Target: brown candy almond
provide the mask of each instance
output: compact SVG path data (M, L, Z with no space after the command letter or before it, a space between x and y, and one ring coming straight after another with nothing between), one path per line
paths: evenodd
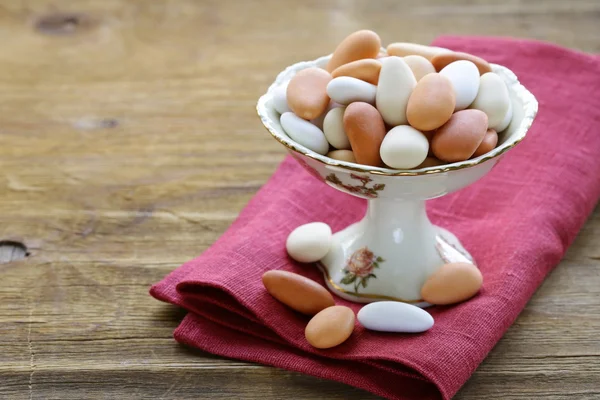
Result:
M491 129L488 129L484 137L482 142L476 150L472 157L476 157L480 156L489 152L495 148L498 142L498 136L495 130Z
M271 270L263 274L262 278L263 284L268 292L275 298L284 304L293 309L304 314L313 315L326 308L335 305L334 300L330 292L318 283L301 275L286 271L276 270Z
M430 61L438 72L442 70L446 66L453 62L460 60L465 60L473 62L477 67L479 71L480 75L482 75L488 72L492 72L492 69L489 63L485 60L481 58L471 54L462 52L450 52L446 53L441 53L434 56Z
M343 121L344 130L348 136L356 162L360 164L374 166L378 167L383 165L380 154L380 147L386 134L386 128L382 117L378 110L370 104L363 102L354 102L349 105L344 112Z
M469 159L482 142L487 130L488 119L486 114L479 110L469 109L455 112L451 117L444 125L437 129L431 142L431 148L435 156L442 161L451 162L463 161Z

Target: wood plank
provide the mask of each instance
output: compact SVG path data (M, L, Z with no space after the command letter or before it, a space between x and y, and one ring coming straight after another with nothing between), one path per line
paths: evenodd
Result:
M600 3L592 0L522 2L518 0L427 1L385 0L374 2L308 0L298 3L269 0L161 0L157 1L87 0L0 0L0 191L0 241L23 242L30 255L24 259L14 245L0 247L0 398L19 399L107 398L329 398L362 399L377 397L347 386L276 369L221 358L178 346L171 335L184 313L149 298L148 287L182 263L207 249L227 228L284 157L284 150L265 133L254 111L255 101L282 68L296 61L329 53L348 32L366 27L378 30L383 40L427 43L440 34L512 35L545 40L586 51L600 52L598 20ZM456 398L461 399L599 399L600 343L596 338L600 325L600 247L600 212L597 208L560 265L543 284L519 318Z

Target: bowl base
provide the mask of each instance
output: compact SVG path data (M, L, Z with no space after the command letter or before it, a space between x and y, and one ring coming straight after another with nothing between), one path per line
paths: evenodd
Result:
M423 281L423 272L427 276L444 263L464 262L474 264L473 258L462 245L456 236L447 230L438 226L432 225L435 236L433 247L435 256L437 260L433 262L434 267L424 271L402 267L402 260L386 260L376 255L365 247L359 249L360 254L356 255L357 251L348 256L349 250L356 240L356 233L361 230L359 222L334 235L334 248L338 249L329 253L318 265L323 274L327 287L336 295L347 300L360 303L368 303L378 301L396 301L409 303L424 309L432 305L418 298L414 299L407 299L394 296L398 291L398 286L402 286L400 282L405 281L411 274ZM392 275L388 272L386 281L378 285L368 285L377 280L378 269L383 268L383 264L390 265L390 261L400 274ZM366 259L371 261L378 266L369 270L361 270L360 262ZM392 284L397 279L398 284ZM348 268L351 263L354 267ZM418 288L419 293L422 281Z

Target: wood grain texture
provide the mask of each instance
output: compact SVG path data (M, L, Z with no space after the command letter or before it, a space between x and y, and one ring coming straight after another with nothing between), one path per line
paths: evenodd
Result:
M329 53L348 32L366 27L379 31L385 44L395 40L427 43L440 34L514 35L551 41L590 52L600 52L599 29L600 3L594 0L549 1L427 0L335 1L227 0L78 0L0 0L0 240L25 243L30 257L0 264L0 399L158 398L167 399L228 398L363 399L376 397L350 387L276 369L224 359L178 346L171 333L183 316L179 310L151 299L147 293L150 285L187 260L201 253L223 232L284 157L284 149L266 134L253 110L258 97L282 68L296 61ZM600 212L597 208L564 259L534 296L523 313L458 395L456 399L600 399L600 274ZM0 252L3 261L15 258L13 249Z

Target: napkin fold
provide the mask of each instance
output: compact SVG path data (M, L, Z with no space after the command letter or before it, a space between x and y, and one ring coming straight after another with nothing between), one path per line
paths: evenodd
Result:
M472 254L484 276L484 285L479 295L460 305L428 308L435 320L434 328L422 334L392 334L367 331L358 325L350 339L338 347L326 350L313 349L304 339L304 329L309 318L291 310L266 293L261 281L263 272L274 269L296 272L323 284L323 278L314 265L296 264L287 257L284 244L288 234L299 225L314 221L325 221L335 232L363 217L366 201L341 193L314 179L290 157L286 158L276 172L251 201L224 235L202 255L177 269L151 288L152 296L190 311L173 334L178 342L218 355L270 365L352 385L390 399L449 399L457 392L516 318L545 276L560 260L600 197L600 58L541 42L500 38L441 37L433 45L471 53L511 69L539 101L539 113L526 139L506 154L504 159L484 178L459 192L428 202L428 213L433 223L452 230ZM349 306L357 313L361 306L336 297L336 303Z

